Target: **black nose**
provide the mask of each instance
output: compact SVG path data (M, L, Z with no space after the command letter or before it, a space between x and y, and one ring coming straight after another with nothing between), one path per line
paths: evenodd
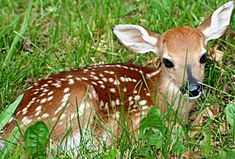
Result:
M201 85L197 82L190 83L188 80L185 85L184 89L182 89L183 94L188 94L190 98L191 97L195 97L199 95L201 91Z

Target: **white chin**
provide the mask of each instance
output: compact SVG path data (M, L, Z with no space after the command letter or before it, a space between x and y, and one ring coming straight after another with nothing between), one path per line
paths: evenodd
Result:
M198 99L201 95L201 93L200 91L198 95L193 97L189 97L189 95L188 94L184 94L185 97L190 100L194 100Z

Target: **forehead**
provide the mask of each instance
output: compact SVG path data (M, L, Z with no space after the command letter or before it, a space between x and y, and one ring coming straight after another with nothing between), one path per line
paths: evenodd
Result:
M163 47L164 50L167 50L167 53L171 56L175 56L177 53L177 56L182 55L182 56L188 53L188 55L193 54L201 54L201 50L204 48L203 41L203 37L202 33L198 30L192 27L188 26L179 26L181 27L176 27L171 29L164 33L162 37Z

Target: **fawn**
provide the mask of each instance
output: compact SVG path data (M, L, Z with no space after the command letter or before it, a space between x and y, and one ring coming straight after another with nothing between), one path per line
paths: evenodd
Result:
M203 78L204 71L204 67L207 57L205 46L209 40L218 38L223 35L229 25L232 12L234 6L234 2L230 1L219 8L201 24L196 28L188 26L181 26L172 28L161 35L149 31L138 25L117 25L113 27L113 32L117 36L121 43L133 51L139 53L154 52L160 57L162 64L160 69L152 67L143 67L131 64L113 64L97 65L86 68L80 68L53 74L44 79L40 80L24 92L24 96L14 114L14 120L10 120L4 130L6 138L16 125L14 121L19 121L22 130L35 121L42 120L49 125L54 125L58 118L59 121L52 134L51 138L56 141L60 140L65 134L66 128L66 121L69 120L72 131L71 138L79 142L80 136L78 128L80 124L85 125L89 123L97 136L105 138L108 132L98 127L97 120L101 121L117 136L120 132L117 125L122 109L125 115L130 114L127 121L134 125L133 128L137 130L142 113L144 115L151 106L155 105L163 112L167 110L172 99L175 97L176 104L172 106L174 110L179 109L178 113L180 117L187 117L194 104L194 100L200 97L202 90L201 82ZM184 96L178 109L178 102L181 94ZM81 123L76 120L79 116Z

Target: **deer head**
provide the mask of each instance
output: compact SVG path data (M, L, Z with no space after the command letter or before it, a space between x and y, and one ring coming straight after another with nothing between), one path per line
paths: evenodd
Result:
M174 87L179 90L190 99L195 99L199 97L201 93L202 89L200 82L202 81L204 72L204 67L207 57L205 46L209 40L216 39L223 35L227 28L230 22L230 19L234 5L234 1L230 1L219 8L210 16L196 28L188 26L181 26L173 28L160 35L147 30L140 26L136 25L116 25L113 29L115 34L123 45L124 45L133 51L139 53L153 52L157 54L160 58L163 64L161 68L161 73L164 77L164 81L167 81L174 84Z

